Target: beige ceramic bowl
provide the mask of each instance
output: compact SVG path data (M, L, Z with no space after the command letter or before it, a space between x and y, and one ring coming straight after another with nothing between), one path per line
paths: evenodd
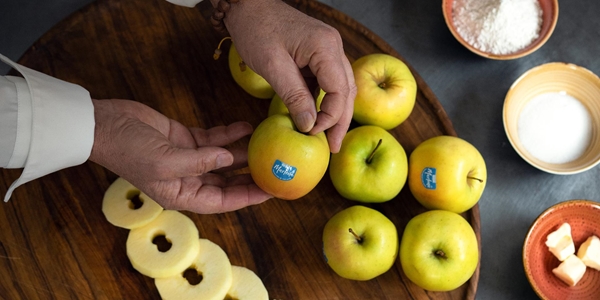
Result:
M541 47L550 37L555 29L558 18L558 13L559 9L558 4L558 0L539 0L540 6L543 12L542 19L543 19L539 37L528 46L516 52L505 55L498 55L485 52L474 47L464 40L458 33L453 20L453 8L454 0L443 0L442 5L443 16L448 27L453 36L465 47L474 53L487 58L498 60L508 60L520 58L532 53Z
M554 231L565 222L569 223L576 250L591 235L600 236L600 203L588 200L572 200L559 203L545 210L532 224L525 239L522 254L524 269L531 286L540 298L545 300L582 299L580 300L599 299L600 295L600 271L588 267L583 277L574 287L569 287L553 274L552 269L557 267L561 263L548 249L545 243L547 235Z
M510 142L516 151L523 159L536 168L550 173L563 175L579 173L592 168L600 162L600 78L590 71L582 67L565 63L548 63L529 70L513 83L506 96L503 111L503 119L505 131ZM578 158L570 162L559 164L548 163L537 158L529 153L524 147L519 138L518 129L519 116L524 107L532 98L545 93L565 93L579 100L586 108L590 114L592 120L591 137L590 143L584 153Z

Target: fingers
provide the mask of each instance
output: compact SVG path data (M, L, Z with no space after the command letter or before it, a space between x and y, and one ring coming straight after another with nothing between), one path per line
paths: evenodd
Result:
M250 184L229 186L222 188L216 186L204 185L202 186L196 195L195 199L189 202L190 206L186 208L197 213L207 214L228 212L240 209L249 206L259 204L273 197L268 194L252 183Z
M317 112L314 98L308 87L302 74L297 64L290 56L287 52L277 54L273 54L272 67L265 72L263 76L271 85L276 92L281 98L288 109L296 127L302 132L309 132L313 127L317 118Z
M352 119L355 97L357 92L352 69L350 63L344 54L343 54L341 64L346 75L348 94L341 93L330 95L335 97L324 98L321 107L321 112L319 112L316 125L310 133L314 134L327 129L327 137L331 153L339 152L343 138L347 132ZM334 115L341 110L341 115L337 121L333 126L328 127L328 124L333 123L335 119ZM323 83L319 82L324 86L328 84L328 76L324 76ZM331 94L326 94L326 97Z
M163 178L179 178L197 176L207 173L213 170L231 166L234 161L234 157L232 153L225 149L217 147L201 147L203 148L193 149L170 148L156 160L156 165L151 172L158 174Z
M190 131L195 140L198 147L204 147L209 146L220 147L228 145L253 132L252 126L246 122L236 122L226 126L219 126L208 129L196 128L190 128Z

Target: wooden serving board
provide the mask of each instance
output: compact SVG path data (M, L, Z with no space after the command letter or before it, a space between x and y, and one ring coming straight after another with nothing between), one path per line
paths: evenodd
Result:
M212 58L214 49L222 37L209 25L210 8L208 0L193 9L175 6L163 0L100 0L77 12L57 25L34 44L19 61L23 65L83 86L97 99L110 98L132 99L146 104L188 126L210 127L245 120L256 126L266 117L269 101L252 98L236 85L229 73L226 56L216 61ZM0 204L0 299L160 299L153 280L138 273L129 263L125 248L128 231L109 224L100 210L103 193L118 176L90 162L52 174L17 189L10 202ZM233 264L251 268L261 277L273 299L474 299L479 276L479 267L471 280L456 290L444 293L426 292L410 282L402 272L399 261L386 273L372 280L363 282L347 280L336 275L325 263L322 256L322 229L329 218L344 208L357 204L338 195L329 179L326 175L318 186L304 198L295 201L271 200L263 204L234 212L214 215L200 215L184 212L197 224L201 237L210 239L224 249ZM423 140L438 135L456 135L451 123L437 99L419 75L412 69L419 87L416 105L409 119L391 131L409 153ZM403 59L396 51L369 30L342 13L317 2L306 0L293 0L290 5L337 28L341 33L347 55L351 61L370 53L387 53ZM406 186L396 198L383 204L369 205L387 215L397 227L400 235L409 219L424 210L414 199ZM0 191L3 195L9 186L19 175L20 170L1 170ZM476 206L464 215L480 238L479 210Z

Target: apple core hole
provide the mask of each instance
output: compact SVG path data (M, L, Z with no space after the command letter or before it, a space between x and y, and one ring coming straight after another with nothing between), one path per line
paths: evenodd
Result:
M129 201L129 208L133 210L136 210L142 207L143 205L143 200L139 197L140 195L140 191L129 191L126 197Z
M158 250L159 251L164 253L165 252L169 251L172 245L172 243L168 240L164 234L160 234L153 238L152 243L156 245Z
M183 272L182 276L187 280L189 284L194 286L199 284L203 279L202 273L198 271L195 267L190 267Z
M227 294L224 299L225 300L240 300L237 298L235 298L228 294Z

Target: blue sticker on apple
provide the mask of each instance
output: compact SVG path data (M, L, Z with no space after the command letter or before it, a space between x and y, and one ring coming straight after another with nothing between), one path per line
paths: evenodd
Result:
M289 181L293 179L296 173L297 169L296 167L287 164L279 160L276 160L272 168L272 172L275 176L277 178L283 181Z
M427 167L425 168L424 168L421 174L421 179L423 186L427 189L435 190L436 188L436 168Z

